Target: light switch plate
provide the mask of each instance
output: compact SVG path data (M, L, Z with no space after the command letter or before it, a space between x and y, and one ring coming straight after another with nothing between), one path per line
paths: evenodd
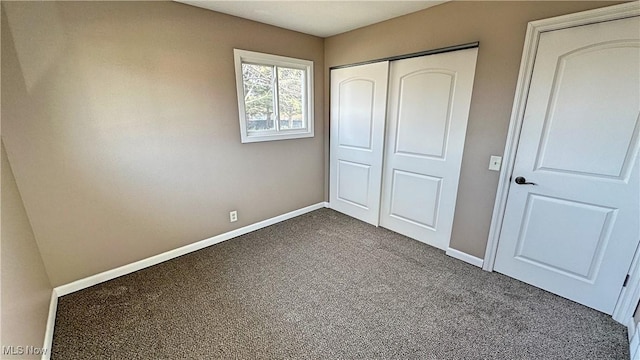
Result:
M489 170L498 171L500 171L501 166L502 158L501 156L491 156L490 159Z

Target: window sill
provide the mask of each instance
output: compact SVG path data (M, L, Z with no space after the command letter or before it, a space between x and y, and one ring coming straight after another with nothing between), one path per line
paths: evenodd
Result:
M285 140L314 137L314 132L305 130L303 131L292 131L284 133L282 132L266 134L254 133L242 134L241 138L241 142L244 143L261 142L270 141Z

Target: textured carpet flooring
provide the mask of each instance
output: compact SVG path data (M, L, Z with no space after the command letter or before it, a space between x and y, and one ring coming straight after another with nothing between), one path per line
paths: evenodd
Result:
M609 359L629 359L626 329L608 316L496 273L489 273L447 256L441 251L381 228L376 228L328 209L322 209L63 297L59 299L52 355L52 359L257 359Z

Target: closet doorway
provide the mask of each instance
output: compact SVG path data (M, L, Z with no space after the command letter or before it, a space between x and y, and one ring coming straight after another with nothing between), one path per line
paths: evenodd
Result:
M331 208L372 224L381 226L441 249L448 249L452 227L478 48L476 43L459 50L446 49L436 53L339 68L331 70L330 204Z

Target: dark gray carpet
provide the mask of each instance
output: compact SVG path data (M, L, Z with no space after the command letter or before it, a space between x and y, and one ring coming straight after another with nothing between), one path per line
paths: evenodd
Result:
M499 274L486 272L445 255L441 251L381 228L376 228L328 209L322 209L90 288L59 298L52 359L206 359L210 358L265 359L629 359L626 329L608 316Z

